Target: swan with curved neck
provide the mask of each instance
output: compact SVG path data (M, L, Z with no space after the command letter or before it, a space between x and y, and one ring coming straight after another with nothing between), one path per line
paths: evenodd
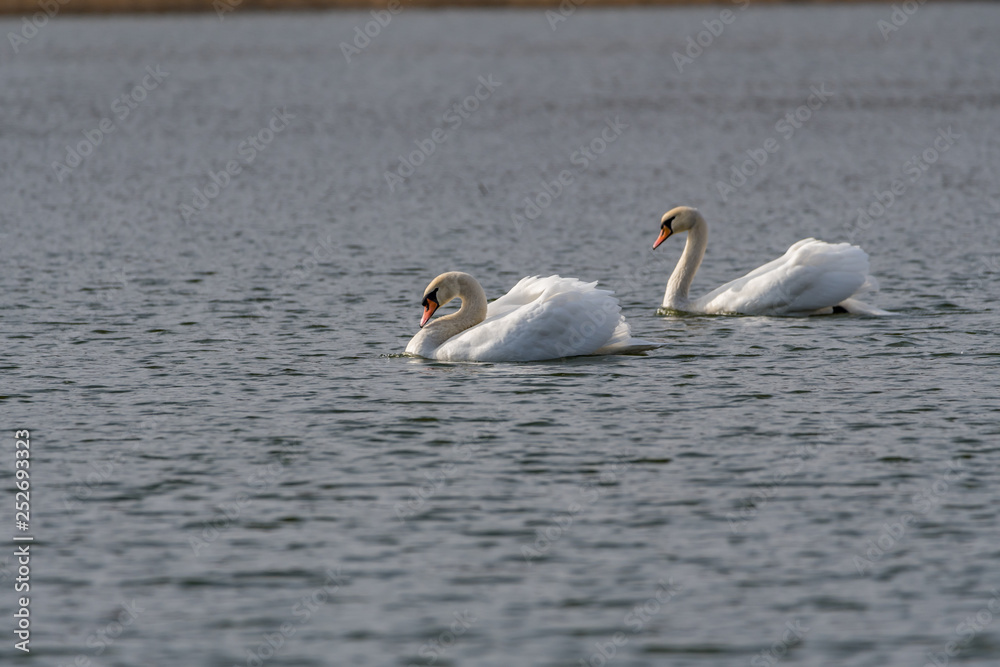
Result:
M657 343L633 338L616 300L608 290L597 289L595 284L558 276L524 278L504 296L489 304L482 286L469 273L449 272L436 277L423 292L421 330L408 342L406 354L447 361L533 361L585 355L634 353L658 347ZM430 320L438 309L457 297L462 303L457 312Z
M423 347L432 344L436 348L452 337L480 323L487 317L487 298L484 290L479 282L469 274L461 272L448 272L438 276L427 287L422 301L423 313L420 323L421 330L411 341L406 350L410 353L410 347L419 345ZM459 311L440 317L428 324L436 310L456 298L460 299L461 305Z
M869 315L887 315L886 311L860 301L856 297L878 287L875 279L869 275L868 255L860 248L846 243L832 244L810 238L794 243L783 256L756 269L738 279L725 284L701 298L691 299L688 292L705 254L708 240L708 226L700 212L691 207L679 206L662 215L659 235L653 246L654 250L672 235L686 232L688 236L682 255L668 281L662 304L663 308L694 313L802 316L840 312Z

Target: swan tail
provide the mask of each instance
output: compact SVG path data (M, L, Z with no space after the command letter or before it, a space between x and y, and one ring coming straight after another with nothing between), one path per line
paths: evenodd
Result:
M626 354L636 354L661 347L663 343L632 337L630 327L622 315L611 337L605 345L590 354L595 355Z
M879 291L880 287L876 278L870 274L866 274L864 283L857 290L852 297L853 298L863 294L869 293L873 294Z
M874 276L867 274L864 282L851 297L841 302L834 307L834 312L845 312L851 314L869 316L886 316L895 314L860 300L858 297L862 295L872 295L879 291L879 285L877 280Z
M889 316L895 314L890 312L866 303L854 298L849 298L834 307L835 313L837 308L842 309L848 313L857 315L874 316Z

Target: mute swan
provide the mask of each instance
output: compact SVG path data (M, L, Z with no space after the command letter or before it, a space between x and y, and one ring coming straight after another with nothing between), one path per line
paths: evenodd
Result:
M482 286L471 275L461 272L447 272L434 279L424 291L421 329L408 343L405 353L445 361L526 361L547 360L573 356L633 353L655 348L660 344L632 337L617 300L611 291L596 289L596 284L558 276L523 278L504 296L488 304ZM458 312L428 322L436 309L457 297L463 302Z
M791 246L782 257L761 266L740 278L725 284L699 299L689 299L689 289L706 251L708 231L704 217L694 208L682 206L669 211L662 216L660 234L653 246L653 250L673 234L689 232L683 253L667 284L662 308L695 313L800 316L844 312L867 315L888 315L888 312L857 300L856 296L877 288L877 282L869 273L868 255L858 247L845 243L831 244L811 238L799 241Z

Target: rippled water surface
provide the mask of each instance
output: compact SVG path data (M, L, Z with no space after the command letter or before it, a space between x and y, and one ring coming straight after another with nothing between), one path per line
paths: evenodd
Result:
M997 495L1000 158L1000 8L987 4L922 5L896 32L880 33L891 6L732 8L731 22L688 62L678 57L724 7L611 11L581 7L553 30L543 11L402 11L357 53L344 48L371 17L366 13L89 18L58 15L17 51L3 43L0 208L4 478L10 482L14 428L32 433L32 657L47 665L529 665L548 666L923 665L934 659L984 667L1000 660ZM446 269L471 271L493 299L525 275L571 274L616 290L636 334L666 343L648 355L522 364L443 364L400 356L419 319L422 287ZM873 302L898 314L891 318L686 317L655 312L683 239L649 252L662 212L681 203L700 207L713 234L694 292L699 294L778 255L797 239L851 240L865 247L882 288ZM12 556L5 556L3 605L13 610ZM2 519L13 533L11 498Z

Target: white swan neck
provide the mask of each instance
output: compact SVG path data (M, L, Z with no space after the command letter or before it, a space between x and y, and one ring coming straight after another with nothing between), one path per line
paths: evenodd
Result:
M689 291L695 275L702 261L706 251L708 238L708 229L704 219L700 217L690 229L683 253L668 281L664 297L663 307L679 310L683 310L690 302Z
M454 336L480 323L485 319L487 311L487 301L485 292L480 284L470 276L462 276L457 281L457 296L461 301L461 307L457 312L437 318L427 325L424 329L437 341L439 345Z
M461 301L461 308L456 312L437 319L437 326L450 331L449 337L457 334L480 323L485 319L487 311L487 301L485 292L477 280L459 280L459 291L457 296Z

